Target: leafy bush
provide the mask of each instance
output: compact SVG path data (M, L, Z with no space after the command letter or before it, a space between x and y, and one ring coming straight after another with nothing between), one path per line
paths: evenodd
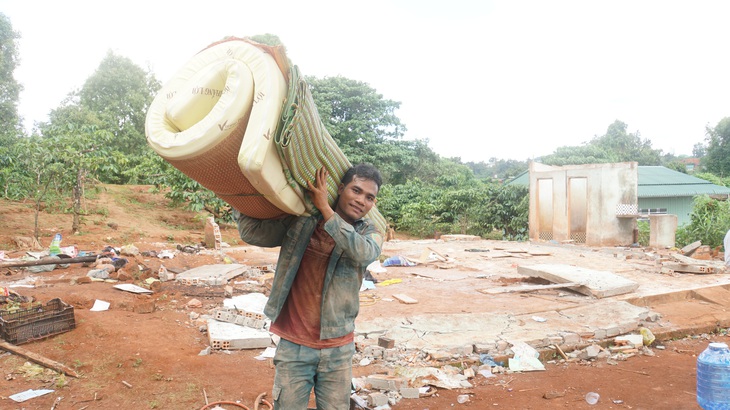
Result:
M378 207L383 214L393 225L395 229L420 237L432 237L438 234L467 234L499 239L524 240L528 234L528 217L529 197L527 187L507 186L475 180L460 180L451 176L429 184L415 178L402 185L384 186L379 195Z
M695 198L693 209L690 215L690 223L677 230L676 241L678 247L682 247L699 240L704 245L708 245L711 247L721 246L725 235L730 228L730 201L723 201L710 198L707 194Z

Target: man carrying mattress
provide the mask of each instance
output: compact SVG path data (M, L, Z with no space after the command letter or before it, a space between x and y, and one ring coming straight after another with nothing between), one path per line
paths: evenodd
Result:
M328 172L323 168L317 171L314 184L308 181L308 188L313 204L320 213L313 216L289 216L273 220L260 220L241 215L237 210L233 213L241 238L249 244L266 247L281 246L271 292L264 313L272 320L271 331L281 337L274 360L276 371L273 389L274 406L278 410L305 410L313 388L318 410L350 409L350 402L355 319L359 310L359 291L366 267L380 255L383 236L372 221L362 218L374 205L382 180L378 170L370 164L361 164L349 169L344 175L338 188L338 196L333 208L328 204L327 185Z

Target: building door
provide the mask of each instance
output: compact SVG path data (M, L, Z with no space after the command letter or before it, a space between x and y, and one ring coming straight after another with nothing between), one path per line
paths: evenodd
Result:
M538 216L538 239L545 241L553 240L553 217L554 213L553 200L553 179L537 179L537 196L538 202L537 206Z
M583 177L579 178L568 178L568 215L570 239L577 243L586 243L587 234L586 230L587 224L587 178Z

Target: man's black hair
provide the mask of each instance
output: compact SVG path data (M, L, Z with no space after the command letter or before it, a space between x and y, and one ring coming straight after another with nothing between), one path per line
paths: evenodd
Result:
M348 169L342 178L341 183L345 185L349 184L353 180L354 176L358 176L360 178L374 181L376 184L379 190L382 184L382 178L380 172L372 164L366 163L361 163Z

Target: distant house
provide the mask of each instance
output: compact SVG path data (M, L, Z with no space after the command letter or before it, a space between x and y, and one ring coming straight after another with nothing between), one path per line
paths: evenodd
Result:
M730 188L713 184L708 181L661 166L638 166L638 202L640 214L666 213L678 215L678 226L690 222L690 216L693 206L694 197L705 194L719 198L730 198Z
M705 180L660 166L638 166L638 188L637 192L639 215L660 214L672 214L677 215L677 222L680 226L689 222L695 196L706 194L716 198L730 198L730 188L717 185ZM525 171L510 181L508 185L522 185L529 186L529 171Z
M700 159L698 158L685 158L680 160L680 162L684 164L688 173L692 173L699 172L700 170Z

